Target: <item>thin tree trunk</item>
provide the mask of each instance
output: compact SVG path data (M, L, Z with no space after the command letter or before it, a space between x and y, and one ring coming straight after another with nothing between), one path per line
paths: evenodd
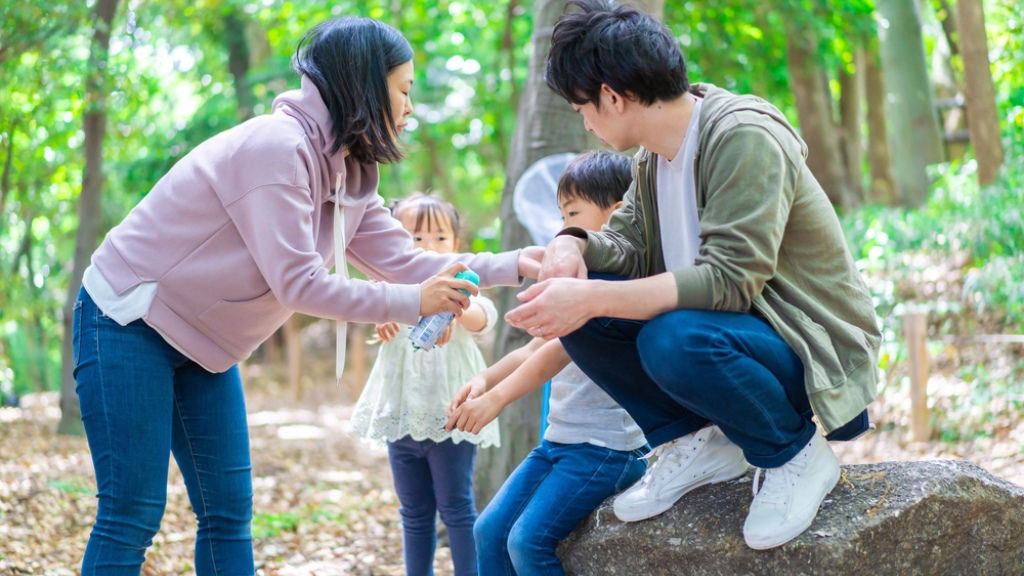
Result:
M982 0L957 0L957 7L964 72L967 107L967 120L971 142L978 165L978 180L981 185L987 185L995 180L1004 157L989 58Z
M875 6L880 15L879 30L882 66L887 95L892 161L897 195L902 205L910 207L920 206L928 199L929 184L925 168L928 164L939 162L943 159L942 141L930 83L928 77L921 25L921 19L916 0L878 0Z
M254 109L252 92L247 75L250 68L250 52L246 34L246 17L236 9L231 8L224 18L225 41L228 53L228 69L233 78L236 101L237 115L240 120L252 118Z
M565 7L565 0L537 0L534 5L534 28L528 77L520 98L517 123L506 171L506 182L501 208L502 230L502 248L508 250L531 244L530 236L514 215L512 193L520 177L531 164L551 154L581 151L589 146L590 141L577 113L567 103L548 88L543 79L552 28ZM531 393L504 409L499 419L502 447L479 451L475 476L475 490L478 506L482 507L487 504L511 472L539 441L539 422L541 395L539 391ZM494 359L499 358L525 343L530 338L525 333L504 323L499 323L495 339ZM515 295L522 288L505 288L498 291L498 307L501 314L518 304ZM660 17L665 0L647 0L633 3L637 7Z
M807 164L835 206L846 206L850 204L846 172L840 153L838 132L832 115L831 96L826 77L817 59L817 41L812 32L791 27L786 37L787 62L799 120L801 134L808 147Z
M521 96L519 88L511 72L516 69L518 51L513 33L514 24L519 17L519 13L523 11L519 0L509 0L506 10L506 17L501 46L501 51L505 56L505 66L509 73L509 83L511 87L509 99L509 109L519 110ZM508 139L504 131L504 127L499 122L496 128L495 142L501 158L508 158L509 152L506 143Z
M6 203L10 193L11 187L11 179L13 174L14 140L14 135L18 127L18 123L15 119L11 123L6 135L7 142L6 153L4 160L2 174L0 174L0 235L1 237L4 229L3 222L7 219L3 216L5 213Z
M849 196L853 204L861 204L864 200L862 165L863 160L862 115L862 103L864 83L864 50L859 46L853 50L853 70L841 69L839 73L840 95L841 142L842 156L845 162Z
M419 134L421 147L426 148L431 168L427 173L421 175L421 190L425 191L432 190L443 190L445 194L453 194L455 186L452 184L451 173L442 156L438 140L431 134L429 126L422 125Z
M113 20L119 0L97 0L92 13L93 36L90 51L85 90L84 144L85 160L82 189L79 200L79 224L76 236L74 260L63 312L64 337L62 343L61 419L58 425L58 434L84 435L73 374L72 331L73 309L86 265L99 240L102 214L101 201L104 176L103 171L103 148L107 118L108 87L106 82L110 39Z
M886 93L883 76L879 62L878 43L876 38L869 38L866 44L864 61L865 77L865 97L867 104L868 144L868 159L870 170L870 182L867 193L867 201L892 206L896 203L895 189L892 174L886 118Z
M49 386L47 381L45 356L47 348L43 347L39 341L45 339L45 333L40 324L38 312L30 307L21 325L25 348L27 380L32 383L36 391L42 392L48 390ZM32 257L33 239L31 226L27 227L11 262L11 270L16 270L22 262L25 268L25 279L26 291L32 301L41 301L40 290L32 283L36 273ZM26 202L26 209L20 218L25 222L32 222L36 216L31 213L32 207ZM39 184L37 190L43 185ZM11 276L16 277L16 273ZM28 193L23 194L27 197Z
M951 53L954 56L960 54L960 48L956 38L958 28L957 19L953 8L947 0L938 0L936 8L936 13Z

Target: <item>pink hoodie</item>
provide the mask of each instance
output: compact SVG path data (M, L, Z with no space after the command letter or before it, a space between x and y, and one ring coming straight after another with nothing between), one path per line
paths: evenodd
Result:
M480 275L482 286L519 284L517 252L444 255L413 249L411 237L389 213L377 191L378 165L362 164L340 153L328 155L332 141L329 113L314 84L303 75L300 89L282 94L274 101L272 113L255 118L206 140L175 164L120 224L111 230L92 257L92 263L119 295L143 282L157 282L157 292L144 320L176 344L187 355L211 371L219 372L244 359L294 312L337 320L373 323L395 321L413 325L419 317L419 283L459 259ZM328 271L334 263L333 218L336 211L334 185L341 174L347 261L379 283L349 278Z

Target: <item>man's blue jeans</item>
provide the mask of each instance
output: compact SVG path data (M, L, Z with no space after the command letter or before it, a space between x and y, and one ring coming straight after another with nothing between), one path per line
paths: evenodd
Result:
M476 550L473 539L473 527L477 514L473 490L473 471L477 445L467 442L455 443L449 439L438 443L431 440L418 441L407 436L388 443L388 452L395 488L400 504L403 533L403 554L407 576L428 576L433 574L433 563L436 545L436 526L435 519L438 513L447 528L455 576L473 576L477 575Z
M479 574L488 576L499 575L504 576L565 575L563 568L555 553L558 543L569 535L574 528L604 500L638 480L644 472L643 450L628 452L608 449L589 444L560 444L542 440L508 478L478 519L474 529L476 540Z
M789 346L762 318L753 314L683 309L666 313L645 322L610 318L594 318L576 331L561 339L572 360L596 383L627 410L642 429L653 447L694 431L711 422L719 426L726 436L741 448L749 464L764 468L778 467L792 459L809 441L816 430L805 389L803 364Z
M147 547L159 529L166 502L169 457L172 453L181 472L198 524L194 566L198 575L253 575L254 567L251 535L252 501L251 460L242 384L237 366L223 373L211 374L169 345L159 334L141 320L123 327L102 313L83 288L75 305L73 327L74 370L82 417L95 470L98 493L98 511L83 560L81 575L139 575Z

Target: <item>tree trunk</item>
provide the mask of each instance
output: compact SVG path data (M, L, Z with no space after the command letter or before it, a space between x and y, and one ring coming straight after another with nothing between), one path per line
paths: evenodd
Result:
M108 56L112 24L119 0L97 0L92 13L93 35L90 51L85 90L84 144L85 160L82 189L79 201L79 225L77 229L73 267L63 310L64 337L62 343L61 419L58 425L58 434L84 435L73 374L72 327L73 309L86 265L99 240L101 221L101 197L104 177L103 173L102 156L107 116L108 78Z
M852 72L843 67L839 73L840 94L841 140L841 156L845 161L845 169L847 180L850 205L863 203L864 197L862 165L863 161L862 116L862 104L864 85L864 53L862 47L858 46L853 49L853 68Z
M14 142L14 137L18 127L18 120L13 120L10 125L6 135L7 145L2 172L0 172L0 216L5 215L6 203L11 190L11 180L13 173L13 158L15 153ZM0 218L0 235L2 235L6 218Z
M959 44L956 39L958 26L955 14L950 4L947 0L938 0L938 5L935 7L938 19L940 23L952 56L958 55L960 52Z
M564 0L537 0L534 5L534 20L533 45L526 84L521 94L517 123L506 171L506 182L501 209L502 231L502 250L514 249L532 244L528 232L518 221L513 210L512 193L520 177L531 164L546 156L559 153L580 151L588 147L589 140L581 120L568 103L552 92L543 81L552 28L565 7ZM540 391L531 393L504 409L499 419L502 447L482 450L478 453L475 477L475 490L478 506L482 508L487 504L508 476L530 450L539 443ZM504 323L499 323L495 339L494 359L498 359L530 339L525 333ZM515 296L522 288L505 288L498 291L498 307L501 314L518 304ZM647 0L633 3L637 7L660 17L665 0Z
M928 74L922 35L921 20L916 0L878 0L876 8L880 16L879 27L882 66L887 95L892 161L897 196L901 204L908 207L915 207L924 204L928 198L929 184L925 168L929 164L941 161L943 157L942 142Z
M246 17L238 9L230 8L224 18L224 39L228 53L228 69L233 78L238 119L243 120L251 118L254 110L252 92L247 75L250 67L250 52L246 32Z
M876 38L869 38L866 44L864 57L865 91L865 99L867 103L868 143L868 160L870 168L870 183L866 195L869 202L892 206L896 204L895 187L893 181L886 118L886 93L883 76L879 63L878 42Z
M978 165L978 181L982 186L993 182L1003 161L1003 151L989 58L982 0L957 0L957 9L965 82L967 117L970 139Z
M828 195L834 206L846 206L850 204L846 171L841 158L838 133L833 119L831 97L826 77L818 61L816 36L810 30L791 27L786 37L787 62L799 120L801 134L808 147L807 165Z

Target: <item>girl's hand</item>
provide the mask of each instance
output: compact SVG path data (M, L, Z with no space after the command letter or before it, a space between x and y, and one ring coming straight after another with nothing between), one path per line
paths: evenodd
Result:
M463 385L455 394L447 407L446 414L449 419L445 426L446 431L450 431L452 423L451 419L459 407L468 399L472 389L472 380Z
M456 392L449 405L447 410L447 414L450 418L461 405L468 400L479 397L487 391L487 384L483 377L478 373L468 381ZM445 425L447 430L451 431L450 420L449 425Z
M381 341L389 342L398 334L402 327L397 322L389 322L382 324L376 324L376 332Z
M545 254L545 248L540 246L527 246L520 250L518 261L518 272L520 277L525 277L533 279L537 279L540 272Z
M440 334L435 343L435 346L442 346L448 343L452 337L453 331L455 325L455 321L453 321L447 325L442 333Z
M489 423L499 415L504 406L493 394L485 394L479 397L470 399L463 403L449 418L445 428L449 431L454 427L462 431L477 434Z
M419 315L428 316L446 310L451 312L458 317L469 304L469 296L463 290L473 295L478 294L479 288L469 280L457 279L453 276L463 270L469 269L464 263L456 262L440 273L429 278L420 284L420 304Z

